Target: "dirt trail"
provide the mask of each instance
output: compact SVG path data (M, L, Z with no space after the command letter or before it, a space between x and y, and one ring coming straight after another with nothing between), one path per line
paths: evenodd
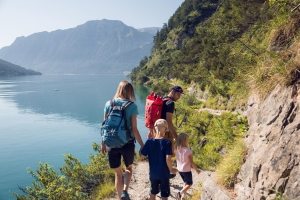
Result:
M133 174L132 178L128 192L130 196L131 200L148 200L150 196L149 170L149 166L148 162L144 161L140 162L138 162L134 164L133 170ZM183 183L183 182L179 174L177 173L175 178L171 179L170 182L170 187L171 193L169 199L170 200L176 199L176 195L178 191L182 189ZM194 170L192 170L193 178L193 183L192 187L188 190L187 194L189 198L194 191L199 189L199 185L202 173L201 172L199 176ZM109 199L112 200L118 200L115 193L115 196ZM160 196L160 192L157 196L157 199L161 199Z

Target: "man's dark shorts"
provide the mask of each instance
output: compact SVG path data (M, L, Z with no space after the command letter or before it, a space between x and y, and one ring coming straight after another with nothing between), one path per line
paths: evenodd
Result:
M191 171L189 172L179 172L179 173L182 178L185 184L186 183L188 185L192 185L193 184L192 175Z
M135 151L135 146L134 141L131 141L129 142L121 148L109 148L108 151L108 156L110 168L118 168L121 164L121 155L122 157L126 167L127 167L133 163Z
M161 180L151 179L150 177L151 190L151 194L154 194L155 195L159 193L159 189L161 192L161 197L169 197L170 193L170 190L169 179Z

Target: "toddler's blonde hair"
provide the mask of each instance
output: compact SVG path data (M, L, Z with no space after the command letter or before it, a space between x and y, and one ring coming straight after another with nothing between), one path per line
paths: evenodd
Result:
M184 147L189 147L188 140L188 134L184 133L180 133L178 136L176 144L176 149L179 150L180 150Z
M165 132L168 128L168 124L166 120L164 119L160 119L156 120L156 121L154 125L154 131L157 133L163 129L161 128L165 128Z

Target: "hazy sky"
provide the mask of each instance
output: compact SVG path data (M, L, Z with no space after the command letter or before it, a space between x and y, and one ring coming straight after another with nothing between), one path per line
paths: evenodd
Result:
M46 31L53 31L59 29L73 28L90 20L99 20L104 19L115 20L119 20L123 22L127 25L135 28L154 27L162 27L163 23L167 23L169 18L171 17L184 0L0 0L0 48L11 45L17 36L27 36L37 32Z

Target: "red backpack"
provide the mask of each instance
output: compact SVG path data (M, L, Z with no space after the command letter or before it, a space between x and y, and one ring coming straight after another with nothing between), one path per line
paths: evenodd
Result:
M170 100L170 98L163 98L153 92L151 94L147 96L146 100L145 113L145 126L150 129L152 129L154 128L154 124L156 120L161 118L162 107L163 105L164 100Z

